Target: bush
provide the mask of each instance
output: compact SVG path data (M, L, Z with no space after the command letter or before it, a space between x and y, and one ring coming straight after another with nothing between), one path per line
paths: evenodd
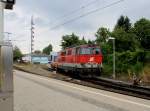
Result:
M150 63L150 51L145 51L145 57L144 62L146 63Z
M141 50L139 51L134 52L128 51L121 53L117 53L116 51L116 72L118 75L123 74L128 74L128 72L135 73L137 75L141 74L140 73L143 69L145 61L148 62L150 61L150 52L146 51L148 52L142 51ZM111 73L112 74L113 70L112 71L113 65L113 54L108 54L110 55L104 55L104 74L110 75ZM108 74L106 73L110 73L110 74Z
M112 66L107 64L103 64L103 68L104 67L102 72L102 76L107 77L111 77L113 72L113 67Z

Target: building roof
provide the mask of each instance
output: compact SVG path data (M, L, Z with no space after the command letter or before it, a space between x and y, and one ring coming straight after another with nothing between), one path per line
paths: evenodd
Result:
M49 55L43 54L26 54L23 56L27 56L38 57L51 57Z

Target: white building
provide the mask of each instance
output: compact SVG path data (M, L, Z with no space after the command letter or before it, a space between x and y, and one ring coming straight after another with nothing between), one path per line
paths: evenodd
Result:
M41 54L31 54L33 55L29 54L27 54L23 56L22 59L24 62L30 62L34 63L45 64L49 63L50 59L50 56L49 55Z

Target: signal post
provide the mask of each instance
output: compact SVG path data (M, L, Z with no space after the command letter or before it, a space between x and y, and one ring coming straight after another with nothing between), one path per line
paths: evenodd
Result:
M3 21L4 15L4 9L12 9L15 2L15 0L0 0L0 111L13 111L13 71L12 73L13 69L13 48L11 44L12 43L6 43L3 38L4 36L3 37L4 29L4 19Z

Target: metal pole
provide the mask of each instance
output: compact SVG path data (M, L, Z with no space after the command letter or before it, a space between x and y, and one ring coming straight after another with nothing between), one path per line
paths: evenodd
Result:
M12 50L12 46L9 44L3 43L4 41L4 19L3 21L4 17L4 9L6 8L5 5L7 4L3 3L2 4L2 0L0 0L0 42L3 42L1 43L0 44L0 63L1 61L0 66L0 74L1 78L0 76L1 81L0 79L1 84L0 89L0 111L14 111L13 108L13 76L12 71L13 61L12 57L13 55Z
M34 48L33 50L34 44L34 24L33 15L31 18L31 64L32 62L32 56L33 52Z
M115 69L115 39L113 39L113 78L115 79L116 78Z
M30 61L32 64L32 16L31 18L31 41L30 54Z
M4 37L3 34L4 30L3 32L4 28L3 30L4 22L3 18L4 16L4 5L0 0L0 42L2 42Z

